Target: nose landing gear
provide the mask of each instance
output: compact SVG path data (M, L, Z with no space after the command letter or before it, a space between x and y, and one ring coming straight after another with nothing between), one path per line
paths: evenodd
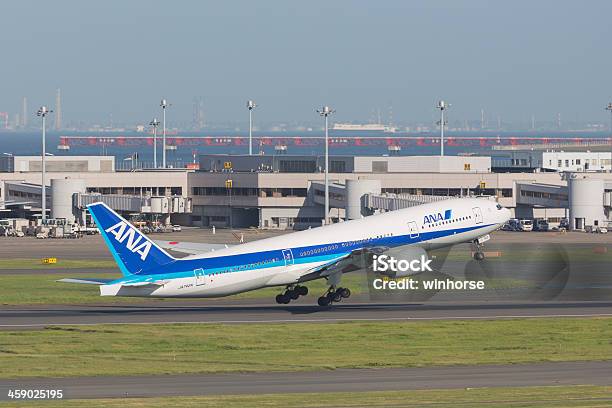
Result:
M491 238L488 234L473 241L472 240L473 252L473 256L474 260L479 261L481 261L485 259L485 255L483 251L484 247L484 242L488 241Z
M275 299L278 304L289 304L293 300L297 300L300 296L304 296L308 294L308 288L304 286L297 285L292 287L288 287L282 294L278 294Z
M341 287L335 288L333 286L329 288L328 292L324 295L318 298L318 305L322 307L328 306L334 302L340 302L344 298L349 298L351 294L350 289Z

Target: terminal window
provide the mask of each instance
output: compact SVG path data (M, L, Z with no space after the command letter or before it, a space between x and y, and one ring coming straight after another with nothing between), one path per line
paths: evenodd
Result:
M313 160L280 160L279 167L279 172L298 173L314 173L316 170L316 162Z
M334 160L332 160L330 164L330 171L333 173L345 173L346 171L346 162L342 161Z
M372 172L375 173L384 173L388 172L388 162L386 161L373 161L372 164Z

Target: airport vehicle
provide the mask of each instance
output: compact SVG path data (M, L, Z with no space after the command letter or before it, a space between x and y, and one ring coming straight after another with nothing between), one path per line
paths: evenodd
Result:
M517 218L513 218L508 221L509 230L514 231L520 231L520 222Z
M546 219L538 219L534 225L534 229L535 231L546 232L549 230L549 225Z
M528 232L533 230L533 221L528 219L523 219L519 221L519 227L520 231L523 231Z
M222 246L213 251L205 244L176 245L172 248L191 255L178 260L103 203L96 203L87 206L123 275L121 279L62 279L63 282L98 284L102 296L179 297L220 297L267 287L286 287L285 291L276 297L278 303L285 304L309 292L304 282L326 278L330 289L318 299L319 305L324 306L350 296L350 290L339 286L343 273L358 269L364 254L382 254L394 251L412 260L425 256L427 250L470 241L475 247L475 259L483 260L482 244L489 239L489 233L500 228L510 218L510 211L493 201L479 198L458 198L426 204L289 234L227 247ZM397 272L392 277L400 277L409 275Z
M172 232L181 232L182 229L180 225L173 225L172 228Z
M607 227L603 226L600 226L596 228L595 232L598 233L603 234L607 234L608 232L608 231Z

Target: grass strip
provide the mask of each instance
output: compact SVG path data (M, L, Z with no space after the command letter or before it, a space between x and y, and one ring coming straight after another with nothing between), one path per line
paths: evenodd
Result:
M486 364L513 364L543 362L609 360L612 355L612 318L575 318L436 321L248 324L176 324L65 326L28 331L0 331L0 378L96 376L103 375L144 375L200 373L325 370L347 368L410 367Z
M474 407L485 408L533 407L542 408L598 408L612 406L612 387L596 386L561 386L555 387L489 388L401 391L334 393L313 393L215 396L108 399L48 401L37 401L35 405L48 408L65 407L111 408L116 407L134 408L149 407L154 408L193 407L214 408L218 407L233 408L263 407L270 408L285 408L372 407L399 408L403 407L470 408ZM23 407L23 402L0 403L0 407Z

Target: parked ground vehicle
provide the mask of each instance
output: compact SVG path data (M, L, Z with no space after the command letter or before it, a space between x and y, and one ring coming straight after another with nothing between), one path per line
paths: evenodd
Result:
M598 226L595 231L596 233L607 234L608 232L608 231L607 227L603 226Z
M545 232L549 230L549 225L546 219L538 219L534 225L534 230L536 231Z
M181 226L179 225L173 225L172 227L172 231L175 232L181 232Z
M533 221L529 219L521 219L519 223L521 232L522 231L528 232L533 230Z
M511 231L520 231L520 222L518 219L514 218L508 221L508 224Z

